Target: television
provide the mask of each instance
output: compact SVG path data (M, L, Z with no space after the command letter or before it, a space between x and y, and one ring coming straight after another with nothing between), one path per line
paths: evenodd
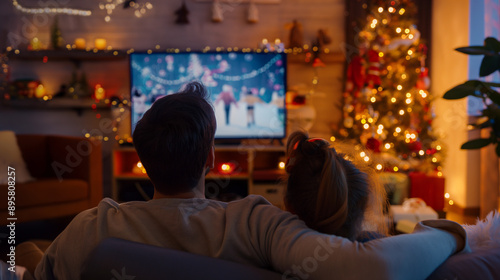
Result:
M286 82L286 55L283 53L267 52L180 52L178 53L134 53L130 54L131 94L131 114L132 132L144 113L150 108L154 101L163 96L177 92L187 83L193 81L198 81L204 84L210 93L210 98L213 105L217 121L216 139L250 139L254 138L273 139L283 139L286 134L286 117L285 104Z

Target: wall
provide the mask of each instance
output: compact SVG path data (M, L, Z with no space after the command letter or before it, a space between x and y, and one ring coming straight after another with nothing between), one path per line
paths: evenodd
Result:
M278 4L257 4L260 20L255 24L246 23L248 4L243 3L235 4L223 4L224 20L219 23L211 22L211 3L189 0L185 1L188 8L190 25L178 25L174 23L176 18L174 13L180 6L182 1L151 1L155 7L142 18L135 18L132 10L119 8L114 10L109 23L104 22L105 12L98 8L100 1L53 0L52 2L18 1L23 4L52 3L51 6L90 9L94 12L90 17L59 15L58 20L63 38L69 43L80 37L86 39L88 46L93 47L93 43L96 38L105 38L108 44L115 49L127 50L131 48L138 50L154 49L158 44L161 49L174 48L200 50L209 45L213 50L217 47L257 47L264 37L272 41L278 37L287 43L289 30L284 27L295 19L302 23L304 43L310 44L315 37L319 28L325 28L332 39L332 43L328 46L332 52L339 52L344 40L344 0L283 0ZM73 110L48 111L44 110L18 110L0 106L0 129L10 129L20 133L64 134L68 135L83 136L82 131L97 128L99 121L95 117L95 112L87 111L79 117ZM44 14L36 15L21 13L13 7L11 1L0 1L0 47L12 46L21 50L25 50L30 39L36 36L45 44L49 46L50 26L54 20L53 16ZM317 119L312 129L312 135L329 137L331 124L340 118L340 113L335 107L341 98L343 62L326 62L327 67L317 69L319 83L309 101L316 108ZM50 93L56 91L62 83L68 83L75 68L72 62L37 62L11 61L11 79L23 78L40 79ZM90 84L100 83L106 90L108 96L116 95L129 98L128 69L128 60L109 62L86 62L77 70L85 72ZM288 86L303 84L312 91L312 80L315 74L311 65L299 60L289 65ZM111 144L107 143L104 152L105 162L109 166ZM105 112L102 117L109 117L111 112ZM122 129L128 130L128 126L124 125Z
M477 206L478 200L478 195L468 193L468 162L470 162L470 152L459 150L461 144L467 141L467 133L466 126L468 119L466 112L467 105L466 100L449 101L441 98L446 91L454 86L467 80L468 70L468 61L467 56L454 51L455 48L468 45L469 32L468 19L469 13L468 0L444 0L433 2L433 15L432 58L431 89L436 98L435 102L437 117L434 123L439 134L445 141L447 149L446 159L443 172L446 179L446 192L450 193L451 199L459 206Z
M489 1L477 0L462 0L456 1L442 0L433 2L434 14L433 18L432 75L431 79L433 92L438 97L451 88L469 79L477 79L481 57L470 56L454 51L454 48L471 45L481 45L483 40L487 36L498 36L499 21L498 17L500 6L496 0ZM475 100L465 99L453 101L438 98L435 102L437 115L436 127L447 144L448 151L444 168L444 174L446 178L446 190L457 207L473 209L485 207L485 200L493 200L495 204L498 193L498 159L494 154L493 147L470 151L460 150L460 146L466 141L480 137L480 133L476 131L467 131L467 125L481 108L482 103ZM490 185L493 181L493 186L488 187L488 192L479 190L486 184ZM495 174L494 178L486 182L485 178Z
M91 48L95 38L105 38L110 46L117 49L130 49L141 50L154 49L157 44L162 48L201 49L209 45L213 50L217 47L257 47L263 38L271 39L280 38L286 42L290 31L284 27L295 19L302 23L304 43L309 44L314 39L319 28L326 28L332 39L332 43L328 46L333 52L339 51L344 39L344 4L342 0L329 1L325 0L304 1L300 0L291 0L283 1L279 4L257 4L260 20L256 25L246 23L248 3L223 3L224 19L221 23L211 23L211 3L195 1L186 1L189 12L190 25L178 25L174 23L176 17L173 12L180 7L181 1L153 1L154 8L148 11L143 18L135 18L131 9L116 8L113 12L110 23L104 21L105 12L98 8L99 1L84 1L54 0L58 7L84 8L93 10L92 16L84 17L61 15L58 18L63 38L69 43L80 37L85 39ZM50 39L50 26L54 20L53 16L24 14L14 9L10 1L1 1L0 6L0 46L12 45L24 49L29 39L36 36L48 46ZM319 102L312 101L318 108L318 122L313 130L329 133L329 123L339 117L338 113L331 115L331 106L339 100L343 67L337 63L319 70L320 82L316 90L325 93ZM81 70L86 73L91 85L101 83L110 95L128 96L128 75L126 62L112 64L88 63L83 65ZM59 85L69 80L74 69L71 64L61 64L43 65L23 64L12 67L12 78L38 78L46 84L49 91L57 90ZM313 68L305 64L292 66L289 78L289 85L305 84L310 88L313 75ZM107 71L99 71L104 67Z

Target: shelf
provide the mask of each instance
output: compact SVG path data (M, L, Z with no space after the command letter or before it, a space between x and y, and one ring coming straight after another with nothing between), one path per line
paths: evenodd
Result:
M242 192L246 194L260 194L264 196L277 206L281 207L282 187L277 183L286 173L278 168L279 162L283 161L285 150L284 146L258 145L249 145L243 143L239 145L215 145L215 168L208 173L205 178L208 183L205 187L217 193L225 189L225 191L230 190L236 193ZM130 184L135 180L138 182L143 182L149 178L145 175L134 173L132 171L139 160L139 158L134 148L129 146L119 147L113 151L113 187L112 192L113 198L118 199L120 195L121 188ZM234 168L232 173L228 174L221 172L222 165L227 163Z
M83 99L61 98L56 98L49 100L45 101L40 99L32 98L23 98L25 99L3 100L2 105L7 107L11 107L17 109L36 109L55 110L59 109L64 110L70 109L79 111L84 110L93 110L92 105L95 104L97 109L105 110L109 110L110 105L103 102L96 103L95 100L88 98Z
M246 3L265 4L278 4L282 1L280 0L222 0L219 2L226 3L237 5L242 3ZM196 2L208 2L212 3L214 1L212 0L196 0Z
M345 54L341 52L331 52L329 53L323 53L319 54L319 57L323 63L327 64L325 65L339 63L344 63L346 59ZM307 62L305 61L306 57L306 53L299 53L297 54L288 54L287 57L287 62L296 64L299 63L312 63L312 60L311 62Z
M280 169L275 169L277 170L254 170L253 175L253 180L256 181L274 181L282 179L285 175L285 171Z
M132 173L124 173L122 174L117 175L113 176L117 179L122 180L149 180L149 178L148 176L144 174L144 175Z
M238 151L283 151L286 149L282 146L258 145L252 145L241 144L237 145L215 145L216 152L217 151L229 151L231 152ZM251 140L245 140L248 141L253 141Z
M84 50L40 50L38 51L18 50L17 53L14 51L9 52L8 55L9 59L28 60L40 60L43 62L47 62L53 60L62 61L60 60L81 61L92 61L115 60L119 60L127 58L127 53L123 51L115 50L101 50L95 52L91 50L90 51ZM45 57L48 60L44 61Z
M205 178L208 179L216 179L220 178L235 179L242 179L246 180L249 179L249 174L244 172L240 173L224 174L211 172L207 174Z

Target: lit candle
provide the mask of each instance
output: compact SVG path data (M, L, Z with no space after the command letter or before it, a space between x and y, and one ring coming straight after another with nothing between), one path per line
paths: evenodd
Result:
M46 90L42 84L40 84L36 87L35 92L35 97L38 98L43 98L46 94Z
M278 165L278 166L280 170L284 170L286 165L285 166L285 162L281 161L280 161Z
M84 38L76 38L74 44L75 44L75 48L78 49L85 49L86 47L86 42Z
M133 166L132 171L135 174L145 174L147 173L144 167L140 161L138 161L136 165ZM120 141L122 141L121 139Z
M105 50L107 45L106 40L102 38L97 38L99 39L95 39L95 48L99 50Z
M35 37L31 40L30 45L33 51L34 50L40 50L41 48L41 44L40 40L36 37Z
M105 98L105 91L100 84L96 84L94 93L96 101L97 100L101 100Z
M233 163L229 162L221 164L219 168L219 172L222 174L230 174L234 172L235 166Z

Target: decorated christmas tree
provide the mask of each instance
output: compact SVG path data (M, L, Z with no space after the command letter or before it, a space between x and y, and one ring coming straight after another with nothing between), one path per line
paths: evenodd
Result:
M357 52L349 61L343 98L343 118L339 126L334 128L334 136L352 142L364 160L372 164L378 170L437 172L441 176L442 147L432 129L434 114L431 106L433 98L429 91L430 82L426 65L427 47L421 38L415 19L417 11L415 4L408 0L398 1L375 1L369 6L365 6L368 10L367 23L358 33L355 41Z

